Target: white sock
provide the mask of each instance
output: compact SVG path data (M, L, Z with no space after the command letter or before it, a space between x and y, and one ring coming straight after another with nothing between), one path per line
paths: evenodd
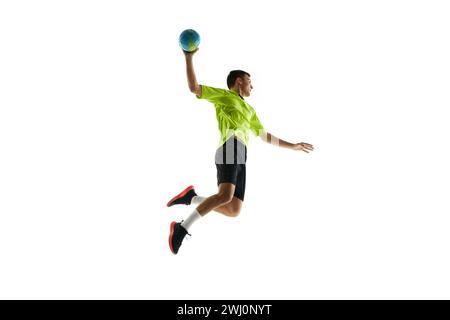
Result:
M188 231L192 224L200 218L202 217L196 209L189 215L189 217L181 223L181 227L182 226Z
M191 199L191 204L195 204L198 205L202 203L206 198L207 197L195 196Z

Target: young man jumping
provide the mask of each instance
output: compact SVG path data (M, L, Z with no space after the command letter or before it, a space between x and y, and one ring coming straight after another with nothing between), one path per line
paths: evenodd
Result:
M180 222L172 222L170 226L169 245L173 254L177 254L180 247L192 224L211 211L216 211L230 217L238 216L242 207L245 192L246 174L247 147L250 130L266 142L282 147L306 152L313 151L313 145L306 143L291 143L278 138L265 131L254 110L243 98L249 97L253 88L249 73L241 70L232 70L227 77L227 85L229 90L215 88L198 84L193 65L193 56L198 49L192 52L183 51L185 56L188 83L190 91L200 99L206 99L215 106L221 139L220 146L216 152L215 160L217 169L218 193L206 198L197 195L192 185L188 187L168 202L167 207L180 204L189 205L193 204L198 205L186 219Z

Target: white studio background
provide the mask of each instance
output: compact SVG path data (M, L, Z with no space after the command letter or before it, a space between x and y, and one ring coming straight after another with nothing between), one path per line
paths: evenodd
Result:
M2 1L0 5L0 299L379 299L450 298L449 218L450 153L448 147L450 94L450 5L445 1L196 1ZM313 143L316 150L308 154L277 148L252 137L249 147L246 201L240 217L233 219L212 213L198 222L176 256L171 255L167 242L170 221L185 219L193 207L165 208L167 200L191 183L202 196L216 192L214 153L219 137L213 106L188 92L184 58L177 41L181 30L195 28L203 38L194 62L199 83L224 88L226 75L232 69L243 69L251 73L254 90L249 100L268 131L288 141Z

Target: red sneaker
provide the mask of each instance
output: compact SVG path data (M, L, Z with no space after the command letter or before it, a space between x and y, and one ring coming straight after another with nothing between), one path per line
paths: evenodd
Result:
M169 243L170 250L171 250L173 254L177 254L180 247L184 238L188 233L186 229L182 226L181 227L181 222L179 223L175 222L172 222L170 226Z
M190 205L191 203L192 198L197 195L194 189L194 186L191 185L185 189L180 193L173 198L167 203L167 207L170 207L174 205L181 204Z

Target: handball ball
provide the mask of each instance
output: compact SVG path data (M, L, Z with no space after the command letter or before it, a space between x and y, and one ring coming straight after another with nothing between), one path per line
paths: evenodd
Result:
M200 43L200 36L195 30L191 29L187 29L182 32L179 37L179 42L180 46L184 51L191 52L197 49Z

